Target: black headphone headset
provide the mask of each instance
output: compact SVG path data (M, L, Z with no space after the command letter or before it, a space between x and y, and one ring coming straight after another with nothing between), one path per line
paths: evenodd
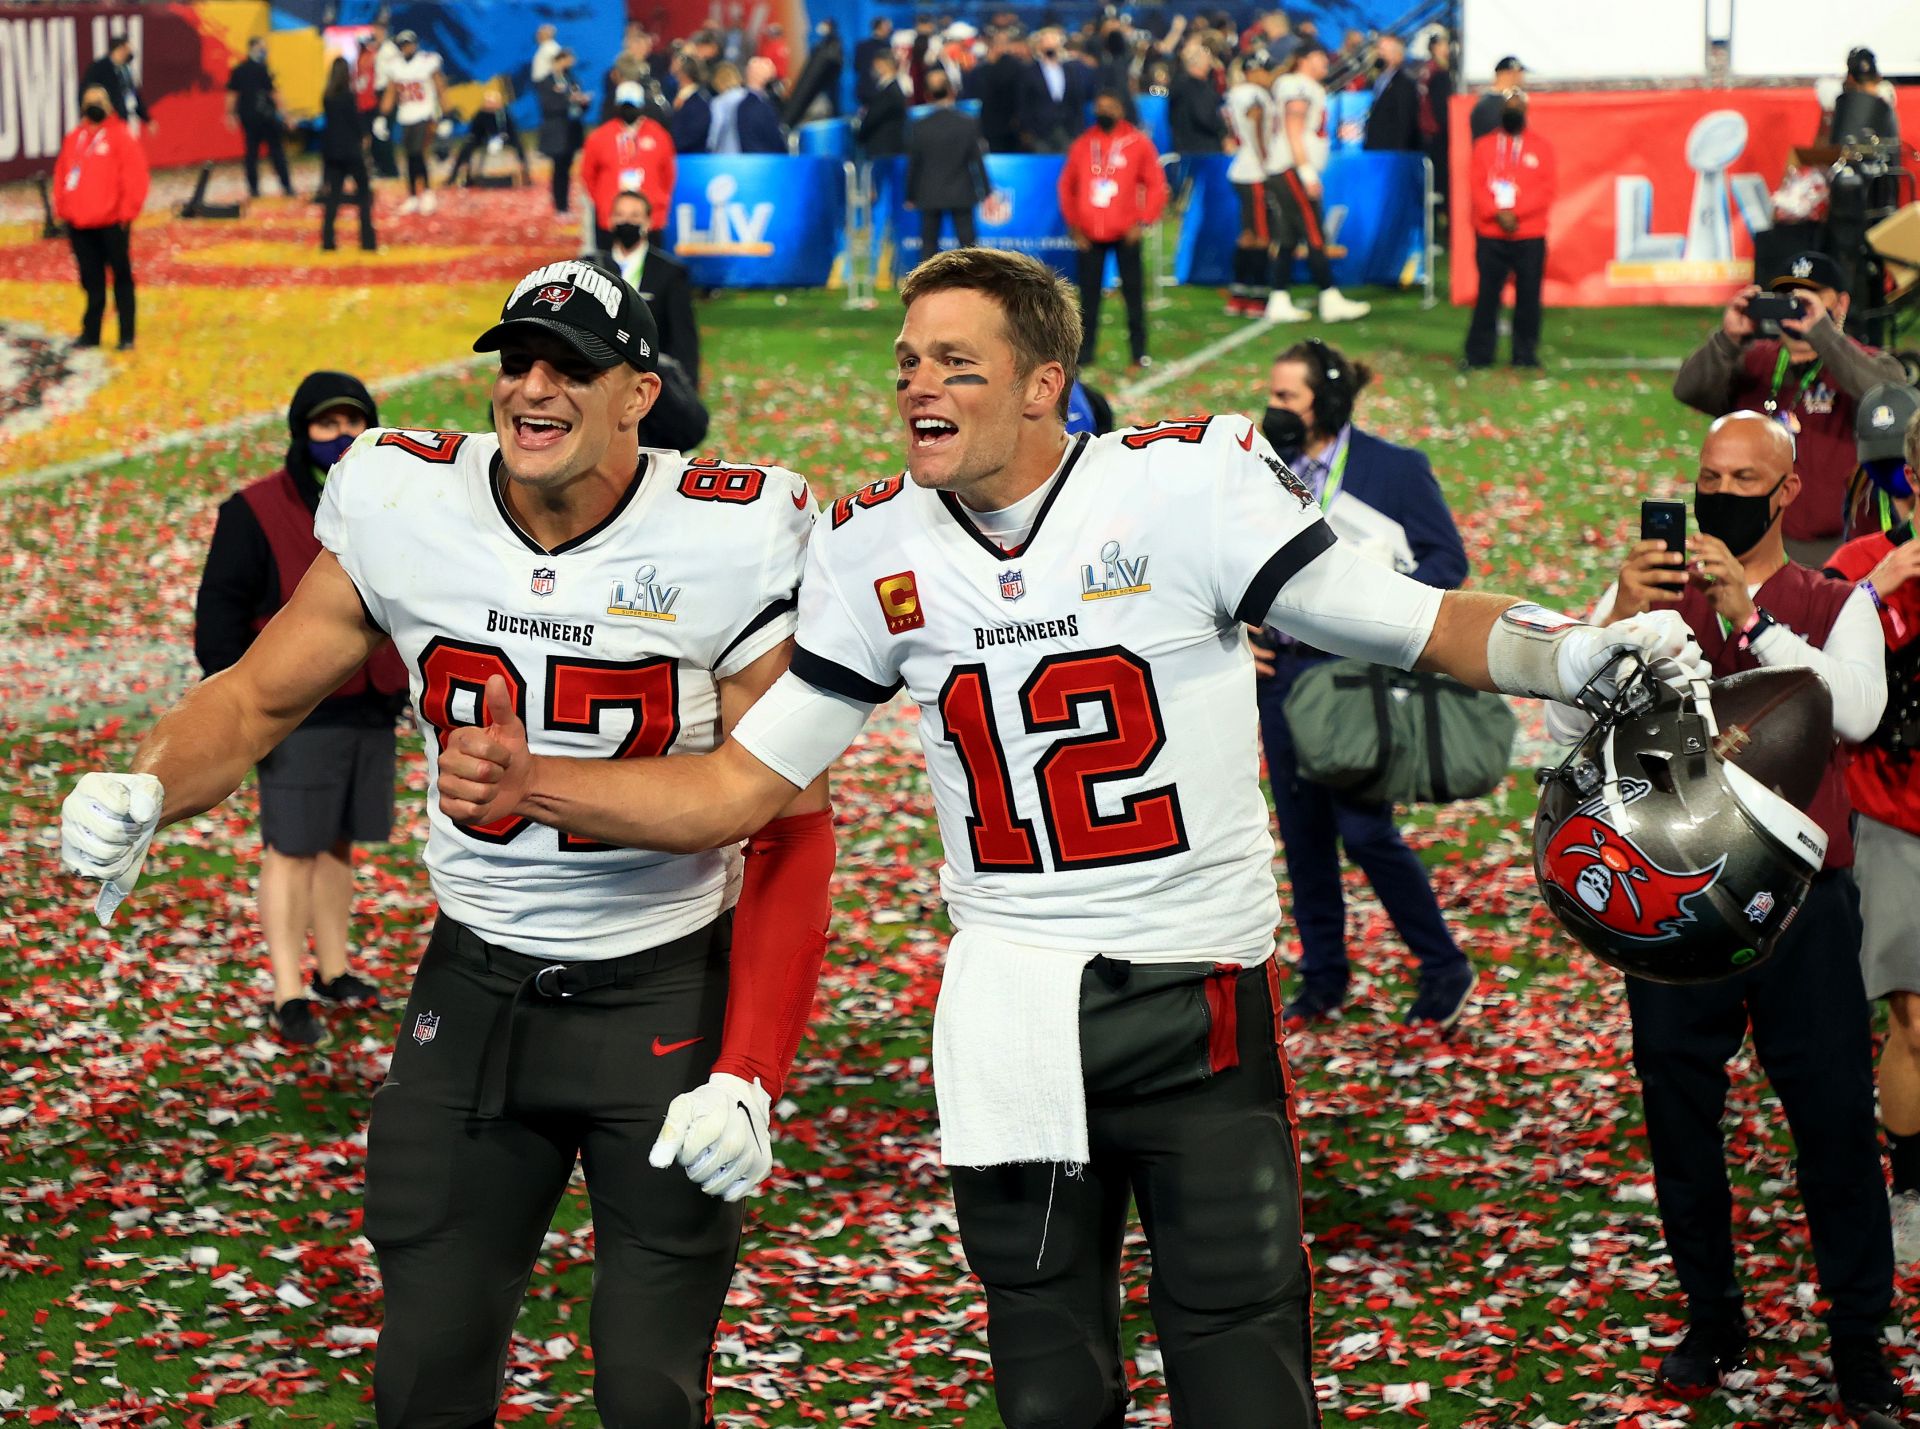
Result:
M1339 431L1351 421L1358 388L1342 357L1333 349L1317 337L1309 337L1301 345L1309 355L1308 365L1314 379L1308 384L1313 393L1315 424L1321 432L1330 435Z

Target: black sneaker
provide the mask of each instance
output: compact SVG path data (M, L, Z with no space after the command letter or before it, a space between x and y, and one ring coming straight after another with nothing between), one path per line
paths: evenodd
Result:
M325 1028L316 1017L310 999L296 996L273 1008L270 1019L276 1034L282 1041L297 1047L316 1047L328 1040Z
M1748 1340L1744 1325L1698 1323L1690 1326L1680 1345L1667 1353L1659 1367L1658 1376L1663 1387L1677 1397L1687 1400L1702 1398L1720 1387L1723 1375L1745 1365Z
M1446 971L1421 977L1415 998L1403 1020L1411 1029L1430 1029L1444 1034L1452 1030L1461 1020L1467 1010L1477 979L1471 964L1464 959L1456 966Z
M1339 983L1304 983L1299 991L1283 1010L1283 1020L1288 1030L1297 1030L1317 1021L1328 1018L1343 1006L1347 986L1344 981Z
M377 1007L379 1003L378 991L374 986L348 971L330 980L323 980L316 969L310 979L310 988L316 998L326 1003L349 1007Z
M1873 1426L1897 1423L1905 1404L1899 1384L1886 1362L1882 1346L1877 1339L1865 1336L1835 1337L1831 1347L1835 1381L1845 1410L1857 1423Z

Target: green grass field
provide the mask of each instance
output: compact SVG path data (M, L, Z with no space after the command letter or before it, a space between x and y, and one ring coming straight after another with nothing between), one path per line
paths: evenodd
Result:
M42 485L0 486L13 596L1 617L14 696L0 722L6 855L0 867L0 1421L89 1424L366 1424L379 1284L358 1220L365 1115L431 907L420 855L424 769L413 743L398 844L366 853L359 882L358 945L390 1008L335 1024L327 1050L294 1057L263 1038L264 964L252 926L252 796L165 835L136 895L103 932L54 863L56 804L79 771L123 764L152 710L191 677L191 601L217 500L277 463L285 432L272 426ZM1323 1402L1329 1418L1481 1426L1822 1423L1822 1335L1783 1118L1751 1067L1740 1066L1729 1122L1744 1272L1761 1341L1758 1370L1737 1391L1689 1409L1656 1395L1650 1370L1680 1308L1661 1251L1617 982L1559 937L1532 895L1529 770L1496 795L1411 820L1450 919L1484 974L1479 1011L1458 1041L1406 1040L1393 1023L1412 990L1411 963L1363 881L1348 884L1356 995L1343 1021L1289 1041L1299 1092ZM886 720L847 757L836 780L842 856L831 966L781 1121L781 1169L752 1216L716 1359L719 1416L725 1425L996 1423L987 1389L983 1305L961 1262L934 1141L928 1037L945 922L937 901L938 843L907 720ZM1455 371L1465 314L1396 294L1366 322L1324 334L1376 369L1361 423L1429 453L1466 536L1476 585L1582 607L1607 580L1643 496L1685 493L1703 423L1668 396L1671 364L1709 329L1710 314L1652 309L1548 314L1545 374ZM898 466L887 353L898 309L849 313L831 295L741 293L705 304L713 453L785 463L809 475L817 495L847 490ZM503 1421L591 1424L591 1231L577 1181L543 1252L515 1342ZM1135 401L1117 394L1122 420L1261 407L1278 329ZM485 382L479 373L405 385L382 400L390 425L485 426ZM1239 329L1211 292L1173 290L1152 324L1162 366ZM1139 1243L1130 1246L1127 1312L1141 1423L1165 1423ZM1116 392L1123 337L1111 307L1096 382Z

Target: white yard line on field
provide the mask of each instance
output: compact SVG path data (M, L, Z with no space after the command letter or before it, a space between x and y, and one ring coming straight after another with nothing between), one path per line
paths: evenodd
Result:
M1263 319L1249 323L1241 330L1213 342L1195 352L1164 367L1158 367L1141 380L1112 394L1112 402L1117 403L1135 400L1196 371L1223 355L1264 336L1280 325Z

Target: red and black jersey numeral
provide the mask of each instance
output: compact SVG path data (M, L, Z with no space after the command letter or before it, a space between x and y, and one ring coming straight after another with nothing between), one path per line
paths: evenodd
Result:
M766 477L765 471L755 467L727 466L714 461L704 459L690 462L684 470L678 488L681 494L693 499L747 504L757 500L762 493Z
M893 498L903 489L905 477L895 476L874 482L836 500L831 509L831 526L836 529L850 519L855 509L869 509L880 505Z
M1184 443L1198 443L1203 439L1210 417L1162 422L1145 429L1128 433L1122 437L1123 445L1134 450L1142 449L1162 440L1174 440Z
M467 643L436 637L424 648L418 662L422 677L421 715L434 727L443 752L454 729L463 725L486 723L485 687L490 676L499 675L506 681L518 716L525 720L526 688L523 677L505 652L496 647ZM482 825L463 825L461 830L482 841L505 844L531 825L531 820L514 815ZM461 692L471 696L472 719L456 717L452 704Z
M1042 872L1034 823L1016 815L1009 771L990 704L985 666L977 664L957 667L942 688L937 704L947 740L955 745L969 786L970 810L967 825L974 867L983 872Z
M1058 868L1099 867L1151 860L1189 848L1176 790L1170 785L1128 796L1114 816L1099 813L1095 797L1100 784L1141 776L1165 745L1166 735L1148 665L1136 655L1116 647L1104 651L1056 655L1041 662L1021 690L1022 710L1030 734L1079 725L1085 707L1095 706L1104 712L1106 730L1061 738L1051 746L1035 768L1053 859Z
M676 663L668 656L623 662L557 656L549 657L544 721L548 730L598 733L604 712L623 709L632 711L632 727L609 757L618 759L654 757L666 753L680 732ZM561 831L558 844L562 851L602 851L615 846L589 840Z
M677 666L669 656L633 661L598 661L575 656L550 656L547 663L545 704L540 720L544 730L597 733L607 711L631 710L632 726L609 758L638 758L665 754L680 733ZM517 715L526 720L527 683L509 656L496 647L435 637L422 652L419 662L423 684L420 708L444 751L454 728L486 722L485 685L496 674L506 680ZM505 845L534 824L529 818L510 816L482 825L461 825L462 832L487 842ZM562 852L598 851L613 847L560 832L557 845ZM455 701L463 693L471 700L467 718L455 713Z
M1095 799L1100 785L1141 776L1164 747L1166 736L1149 665L1130 651L1115 647L1053 656L1039 663L1020 690L1021 715L1029 734L1078 726L1089 707L1100 710L1106 728L1059 738L1040 757L1034 771L1054 869L1101 867L1147 861L1182 852L1190 848L1176 790L1170 785L1130 795L1111 816L1100 813ZM993 716L985 666L956 667L937 701L946 739L956 747L970 791L968 834L975 868L983 872L1041 872L1046 868L1037 851L1034 823L1018 815L1006 755Z
M440 431L411 432L396 430L385 430L376 440L376 445L396 447L424 461L436 464L451 464L469 434L460 432Z

